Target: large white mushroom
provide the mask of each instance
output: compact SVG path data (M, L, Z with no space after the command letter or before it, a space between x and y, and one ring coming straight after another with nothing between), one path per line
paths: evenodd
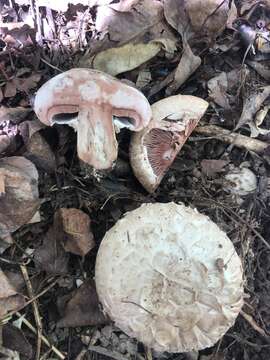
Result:
M110 169L113 165L117 157L118 146L115 134L115 130L123 128L127 128L132 131L140 131L149 123L152 114L150 105L142 93L138 90L109 75L96 70L79 68L75 68L56 76L45 83L38 91L35 98L34 109L40 121L47 125L60 124L67 124L73 127L77 132L77 147L78 157L84 162L90 165L95 169L99 170Z
M243 286L241 262L231 241L219 227L207 217L188 207L172 203L162 204L143 204L140 208L128 213L109 230L102 241L98 252L95 273L97 291L105 313L114 321L116 325L131 337L135 337L146 345L158 351L183 352L202 349L214 345L234 323L243 303Z

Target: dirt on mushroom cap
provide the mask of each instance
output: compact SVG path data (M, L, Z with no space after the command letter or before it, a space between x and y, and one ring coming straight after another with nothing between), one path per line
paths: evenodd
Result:
M190 208L173 203L157 204L145 204L133 211L128 213L109 230L102 241L97 257L95 277L98 295L105 311L120 329L158 351L183 352L202 349L213 345L234 323L243 303L242 265L231 241L207 216L201 214Z

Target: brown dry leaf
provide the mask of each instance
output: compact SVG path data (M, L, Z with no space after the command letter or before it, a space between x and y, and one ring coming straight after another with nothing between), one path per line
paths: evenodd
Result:
M25 303L25 299L22 295L17 293L17 292L11 284L6 276L2 270L0 268L0 319L1 319L9 312L14 310L18 310L23 307Z
M176 69L173 82L167 87L166 91L166 95L170 95L176 91L197 69L201 64L201 58L198 56L194 55L189 45L186 41L185 42L184 40L183 45L184 50L180 61Z
M10 121L15 124L18 124L23 121L32 110L22 107L10 108L3 106L1 106L0 109L0 124L4 121Z
M252 68L261 76L265 79L265 80L270 81L270 74L269 61L262 62L246 60L246 63Z
M72 253L77 255L84 256L95 246L94 238L90 226L91 222L89 216L82 211L78 209L72 208L68 209L66 208L62 208L57 211L55 215L55 226L57 226L60 232L63 232L63 245L65 250Z
M91 48L91 56L102 50L117 46L118 45L124 45L128 43L148 43L149 41L162 38L177 41L176 37L172 30L164 20L163 11L163 6L160 1L155 0L151 1L145 0L130 0L104 6L98 6L95 26L96 30L100 32L99 41L93 44Z
M215 176L216 174L224 171L224 167L230 162L224 160L218 159L204 159L201 161L201 165L202 171L207 177L211 178Z
M3 326L2 332L3 340L3 346L11 350L19 352L20 354L24 356L28 359L31 359L33 354L33 350L31 345L25 337L23 332L18 328L11 324L8 323Z
M37 167L42 169L49 173L54 173L56 167L56 163L55 156L49 145L40 133L37 131L32 134L26 145L26 151L24 154L25 157L33 162Z
M246 124L252 123L255 115L260 109L261 108L264 101L269 97L270 93L270 86L265 86L254 92L249 96L244 99L244 102L242 112L239 120L238 123L235 128L234 131Z
M38 82L41 78L41 74L33 74L26 78L24 78L16 77L8 82L5 87L4 96L5 98L14 97L18 91L24 92L28 93L30 89L32 89L36 87Z
M0 236L4 236L15 231L24 224L28 223L34 215L39 207L40 201L39 202L38 183L38 173L33 163L23 157L12 157L0 159L0 176L2 179L2 190L4 181L4 193L1 197L0 218Z
M232 89L236 84L239 84L240 80L240 72L237 70L233 70L227 73L225 72L222 72L218 75L210 79L207 84L208 88L208 92L211 99L212 98L215 103L223 108L228 110L231 108L229 100L231 99L230 94L229 96L228 91Z
M3 154L9 147L11 143L11 141L8 135L5 134L1 134L0 132L0 154Z
M34 260L36 267L50 274L66 274L68 270L68 265L69 255L65 251L62 244L63 233L58 231L58 229L54 226L52 226L45 235L43 240L43 244L37 248L34 252Z
M0 104L1 102L2 101L4 97L2 89L0 87Z
M70 327L87 326L91 326L103 324L107 323L108 321L99 307L99 303L94 281L91 278L82 284L79 288L72 293L72 297L67 303L63 312L63 317L59 321L57 325L59 327Z

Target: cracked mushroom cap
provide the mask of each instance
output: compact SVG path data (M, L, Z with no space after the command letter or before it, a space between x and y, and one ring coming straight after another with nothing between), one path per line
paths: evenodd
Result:
M208 107L208 103L204 100L194 96L186 95L176 95L161 100L155 103L151 106L152 110L152 119L148 126L141 131L132 135L130 146L130 160L133 171L136 177L148 192L154 192L158 186L177 155L193 130L196 126Z
M46 82L38 91L35 98L34 109L40 121L47 125L60 124L68 124L77 130L77 149L79 158L84 162L99 170L111 168L117 157L118 146L115 134L115 126L117 129L125 127L133 131L140 131L149 123L151 116L151 108L147 100L140 91L104 73L94 70L79 68L75 68L58 75ZM113 122L113 117L116 117Z
M104 310L121 330L157 351L184 352L203 349L214 345L234 323L243 303L243 287L241 262L231 241L219 227L207 217L188 207L171 203L163 204L143 204L140 208L128 213L109 230L102 241L98 252L95 273L97 291Z

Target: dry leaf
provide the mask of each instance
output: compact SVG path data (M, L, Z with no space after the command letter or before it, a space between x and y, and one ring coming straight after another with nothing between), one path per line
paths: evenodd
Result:
M103 313L100 309L94 281L90 279L82 284L78 289L73 292L72 297L67 303L65 308L63 312L63 318L57 323L58 327L67 327L90 326L104 324L109 321L105 317Z
M25 157L33 162L37 167L42 169L48 173L54 173L56 167L56 163L55 156L49 145L40 133L37 131L31 136L26 145L26 151L24 154Z
M11 350L19 352L19 353L27 358L27 359L31 359L33 354L33 350L31 345L25 337L23 332L18 328L11 324L8 323L3 326L2 332L3 340L3 346Z
M63 233L63 240L62 238L64 249L67 251L77 255L84 256L95 246L93 235L90 228L90 220L89 216L79 209L71 208L70 209L62 208L57 211L55 215L54 221L55 225L58 229L58 231Z
M62 245L63 234L58 232L58 229L52 226L48 231L44 237L42 245L37 248L34 252L34 260L36 267L40 269L45 271L50 274L67 274L67 268L69 256L65 251Z
M234 131L246 124L252 123L255 115L260 109L263 103L268 97L270 94L270 86L266 86L262 88L261 88L254 93L254 92L249 96L244 99L244 103L241 115L237 125L236 126L234 130Z
M213 99L215 103L225 109L230 109L230 106L228 97L226 92L228 87L228 81L227 76L225 72L221 72L220 74L216 76L209 80L207 84L208 88L208 92L211 99Z
M136 68L142 64L146 62L158 54L162 47L161 43L151 42L147 44L142 43L133 45L135 44L130 43L118 48L113 48L103 51L99 53L92 59L90 59L93 68L99 70L103 71L114 76L119 74ZM83 63L84 67L87 64Z
M14 310L18 310L24 306L25 302L24 297L20 294L18 294L2 270L0 268L0 319L4 317L7 313Z
M2 191L4 187L4 193L1 197L0 218L0 236L4 236L11 232L15 231L20 227L30 221L33 216L39 207L38 178L38 173L34 165L30 161L23 157L10 157L0 159L0 174L2 186Z
M184 42L183 44L184 50L180 61L176 69L173 82L167 87L166 91L166 95L170 95L176 91L197 69L200 66L201 62L201 58L198 56L194 55L188 43Z
M9 108L2 106L0 108L0 123L4 121L6 121L4 122L10 121L14 124L18 124L23 121L32 110L23 107Z
M223 160L219 159L215 160L216 159L203 159L201 162L201 164L202 172L207 175L206 176L210 178L214 177L217 173L223 172L224 168L228 163L228 161Z

